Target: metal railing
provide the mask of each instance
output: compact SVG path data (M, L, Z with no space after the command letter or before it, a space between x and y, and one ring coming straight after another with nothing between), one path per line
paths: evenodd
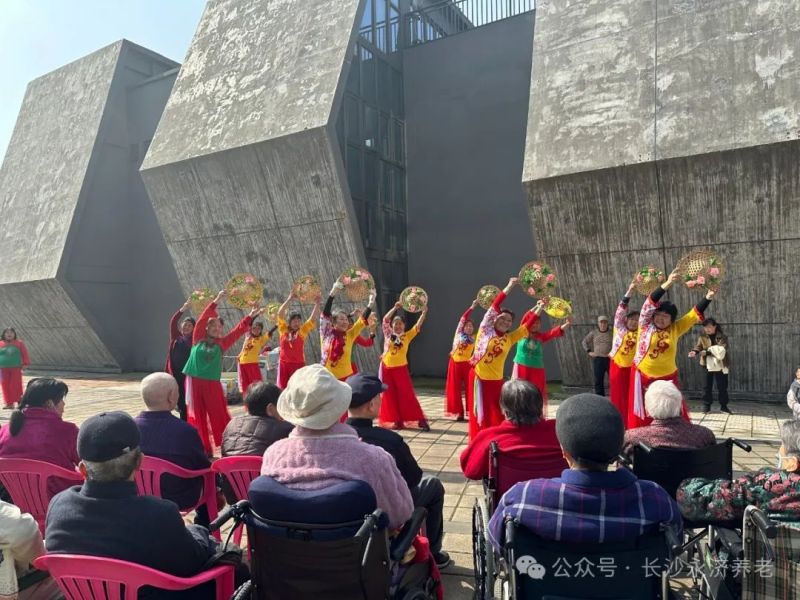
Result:
M407 38L407 44L411 46L432 41L460 33L501 20L530 12L535 10L535 0L445 0L411 11L405 15Z

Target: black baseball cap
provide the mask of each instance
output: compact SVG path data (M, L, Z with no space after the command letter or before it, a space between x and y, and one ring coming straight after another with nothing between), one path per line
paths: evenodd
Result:
M125 412L117 411L99 413L89 418L80 427L77 443L78 454L81 459L93 462L105 462L121 456L139 447L140 441L140 432L133 418Z
M378 377L373 375L367 375L358 373L346 379L346 383L352 388L352 395L350 408L356 408L368 402L387 389L386 385L382 383Z

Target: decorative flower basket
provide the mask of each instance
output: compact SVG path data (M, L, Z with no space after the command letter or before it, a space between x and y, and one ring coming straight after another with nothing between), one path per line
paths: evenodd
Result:
M278 312L280 308L281 304L277 302L269 302L266 306L263 314L267 321L274 325L277 324L278 318Z
M423 288L416 286L409 286L402 291L400 295L400 302L404 310L410 313L419 313L428 305L428 296L426 292Z
M352 267L345 270L340 276L338 281L345 285L344 292L348 300L355 302L361 302L366 301L375 290L375 285L373 277L366 269L359 267Z
M663 271L652 265L647 265L637 271L634 277L635 283L635 288L638 293L647 296L649 295L663 283L667 280Z
M488 310L497 296L501 292L500 288L494 285L484 285L479 290L476 298L478 303L484 310Z
M317 278L311 275L306 275L298 278L294 281L292 289L293 293L299 302L303 304L313 304L321 297L321 285Z
M190 307L195 316L199 316L205 309L208 305L212 303L216 296L216 294L209 288L201 288L193 291L190 295L189 299Z
M725 274L725 263L716 253L709 249L693 250L680 259L676 268L680 274L682 283L689 289L697 289L718 291Z
M552 296L548 298L544 308L544 312L553 318L560 319L564 319L568 317L572 314L572 305L570 301L559 297Z
M263 297L263 287L259 279L253 275L246 273L241 273L233 276L226 285L227 298L228 302L232 307L244 310L248 310L259 303Z
M530 296L538 298L549 297L557 285L557 278L553 269L545 263L540 261L532 261L525 264L521 269L518 278L519 284L523 291Z

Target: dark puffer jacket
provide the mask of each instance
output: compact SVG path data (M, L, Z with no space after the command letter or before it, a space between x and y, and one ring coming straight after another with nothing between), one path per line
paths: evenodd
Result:
M276 441L287 437L294 427L290 423L278 420L268 416L257 416L245 414L235 417L229 422L224 431L221 451L223 456L262 456L267 448Z

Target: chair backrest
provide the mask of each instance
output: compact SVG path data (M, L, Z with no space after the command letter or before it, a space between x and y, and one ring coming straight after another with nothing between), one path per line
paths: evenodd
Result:
M250 485L254 479L260 475L260 470L262 461L262 457L258 456L232 456L222 458L213 462L211 467L214 472L223 475L230 485L233 491L237 501L248 498L248 492Z
M251 558L255 596L262 600L283 600L287 598L315 600L321 598L356 600L382 600L387 597L390 581L387 530L379 515L373 490L364 481L347 481L320 490L304 491L288 489L269 477L258 477L251 483L249 496L252 512L245 517Z
M517 590L516 598L522 600L546 598L573 599L651 600L662 599L666 580L665 573L669 565L668 543L663 533L653 532L629 541L606 544L570 544L541 539L512 521L514 529L512 541L505 552L509 567L514 570L512 581Z
M148 567L120 560L98 557L62 554L49 554L34 560L34 566L40 570L49 571L68 600L137 600L139 589L144 586L150 586L164 590L176 591L188 589L212 580L217 580L217 600L228 599L233 591L233 567L229 565L219 566L188 578L176 577Z
M46 462L27 459L11 458L0 459L0 482L10 495L14 504L24 512L30 513L39 525L40 529L44 534L44 527L47 511L51 497L48 487L49 478L54 477L81 484L83 478L80 474Z
M633 457L633 471L639 479L654 481L660 485L674 498L679 484L685 479L695 477L711 479L732 479L732 440L727 440L714 445L698 449L652 448L649 452L639 446L634 446Z
M162 497L161 486L161 476L165 474L172 475L179 478L190 479L207 476L211 471L210 469L192 470L186 469L165 460L149 456L144 456L140 468L135 475L136 484L140 495L149 495Z
M516 483L533 479L559 477L567 465L560 448L545 449L531 457L529 449L510 448L501 450L495 441L490 446L489 487L493 493L493 507L497 505L502 495Z

